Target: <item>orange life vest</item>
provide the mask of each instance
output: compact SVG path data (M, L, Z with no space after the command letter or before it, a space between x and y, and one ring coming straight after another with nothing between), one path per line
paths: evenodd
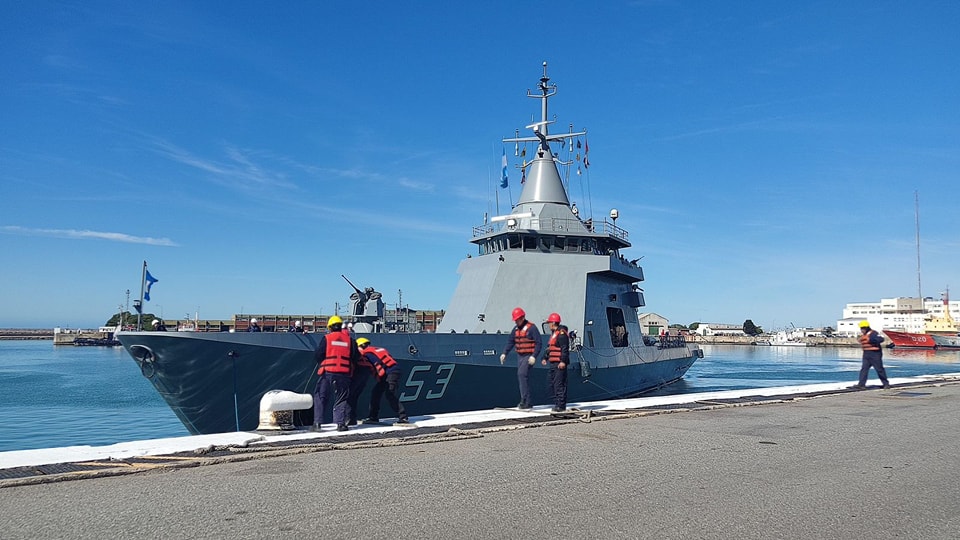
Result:
M319 376L326 372L331 373L347 374L348 375L352 373L352 366L350 361L351 353L351 338L348 332L344 330L334 332L330 332L325 336L326 346L325 357L318 370Z
M514 344L518 355L523 356L528 356L533 354L536 348L535 341L527 335L527 331L533 325L528 321L520 328L514 328Z
M551 334L548 344L548 353L547 360L552 363L557 363L561 362L561 354L562 350L557 343L557 339L561 334L566 335L566 331L559 329Z
M373 363L373 367L376 371L376 373L380 378L386 375L386 369L392 368L397 365L396 361L385 348L376 348L370 347L363 352L366 353L373 353L379 361L378 363Z
M865 351L880 351L880 346L876 344L871 344L870 339L873 335L877 335L875 331L871 330L865 334L861 334L858 338L862 348Z

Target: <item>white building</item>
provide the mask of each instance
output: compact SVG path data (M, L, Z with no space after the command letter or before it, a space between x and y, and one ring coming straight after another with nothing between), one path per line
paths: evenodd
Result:
M744 336L743 325L739 325L716 323L700 323L697 329L693 331L699 335L704 336L735 335Z
M639 323L641 327L643 335L653 336L657 336L662 333L666 333L669 326L669 322L666 318L654 313L643 313L639 315Z
M862 302L847 304L843 311L843 318L837 321L837 335L855 336L859 334L859 322L866 319L874 330L888 329L916 333L923 333L926 319L945 317L944 301L928 297L923 299L907 297L881 299L879 302L866 303ZM956 320L960 320L960 301L949 301L950 315Z

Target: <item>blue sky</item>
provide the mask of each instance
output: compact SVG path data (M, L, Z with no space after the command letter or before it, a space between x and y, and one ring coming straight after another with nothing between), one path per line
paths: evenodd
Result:
M919 192L924 294L934 296L951 284L960 299L960 241L957 216L960 173L960 2L689 2L685 1L557 2L235 2L230 5L190 2L4 2L0 30L0 327L96 326L125 304L125 290L138 294L143 259L157 279L148 309L172 319L199 311L201 318L227 318L236 313L329 313L351 293L339 274L384 292L388 303L402 302L416 309L444 309L456 285L458 261L475 249L466 241L493 203L503 139L539 112L524 92L535 87L544 60L560 92L550 105L559 123L590 130L589 200L575 190L572 198L600 218L615 206L633 244L629 258L644 256L647 308L677 322L741 322L748 317L765 327L835 324L845 303L917 294L913 192Z

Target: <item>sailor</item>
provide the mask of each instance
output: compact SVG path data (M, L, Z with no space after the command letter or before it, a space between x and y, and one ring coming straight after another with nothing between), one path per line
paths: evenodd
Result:
M865 389L870 367L873 367L881 381L882 385L885 389L890 387L882 361L882 351L881 344L885 339L876 332L871 329L868 321L864 320L859 323L861 334L858 338L863 351L861 368L859 374L859 383L852 388Z
M352 426L357 425L358 407L358 401L361 394L364 390L371 376L377 377L378 373L374 365L363 353L364 343L369 343L369 340L365 338L358 338L355 342L360 354L354 370L351 377L348 404L349 415L347 425ZM345 332L352 334L348 328Z
M247 331L250 332L261 332L261 329L256 318L252 318L250 321L250 325L248 327Z
M368 418L364 419L363 423L379 423L379 415L381 399L385 394L388 403L398 417L397 423L402 424L410 423L402 403L399 401L397 393L401 376L401 371L398 364L385 348L371 346L368 338L359 338L357 342L363 356L374 367L377 381L372 390Z
M153 327L154 331L167 331L167 329L162 321L158 319L154 319L152 322Z
M351 378L355 366L359 360L359 350L354 342L343 328L343 320L334 314L327 322L328 333L319 340L315 355L318 366L319 379L314 392L314 421L311 431L320 431L325 409L331 392L334 398L333 417L339 431L346 431L350 414L348 402Z
M302 324L300 320L296 320L293 326L291 326L288 330L288 332L295 333L304 333L304 330Z
M559 313L552 313L546 318L552 332L548 342L547 350L542 362L545 365L549 364L548 384L554 404L552 412L562 412L566 410L567 379L567 367L569 363L569 339L567 327L560 324L561 320Z
M532 408L529 386L529 368L534 365L541 350L541 336L535 325L526 320L525 311L519 307L515 307L512 312L512 318L515 323L515 327L511 333L506 346L500 356L500 363L504 364L507 354L515 347L517 354L518 379L520 395L520 402L516 408L527 410Z

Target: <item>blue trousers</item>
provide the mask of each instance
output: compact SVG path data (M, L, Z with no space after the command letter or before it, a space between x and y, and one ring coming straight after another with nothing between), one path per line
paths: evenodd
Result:
M355 368L350 383L350 389L348 401L349 409L348 419L351 424L357 422L357 415L358 401L361 394L364 390L371 375L368 369L364 367Z
M874 368L882 384L887 385L888 381L886 373L882 361L882 351L863 351L862 364L859 374L859 385L864 386L867 380L870 368Z
M369 411L369 416L375 419L379 419L380 406L382 397L386 396L387 402L401 420L406 420L407 416L403 404L399 401L397 392L401 375L400 371L388 372L383 378L378 380L372 390Z
M528 362L529 355L523 356L518 354L518 360L517 369L520 398L520 405L532 406L529 384L529 374L531 367Z
M322 424L327 404L332 396L334 400L333 413L333 421L338 425L346 425L350 414L349 408L350 383L351 379L348 375L340 374L324 373L319 379L314 392L314 424Z
M550 368L548 378L549 389L553 399L555 407L562 409L566 409L567 383L567 369L558 369L558 363L550 363ZM566 364L567 368L570 365Z

